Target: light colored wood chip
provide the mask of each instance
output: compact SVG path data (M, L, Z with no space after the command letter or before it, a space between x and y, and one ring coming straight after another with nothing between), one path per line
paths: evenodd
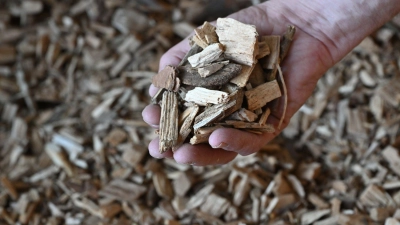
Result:
M400 225L400 220L395 218L386 218L384 225Z
M328 209L324 209L326 210L319 210L307 212L301 216L301 224L304 225L311 224L316 221L322 217L327 215L330 214L331 211Z
M188 60L192 67L203 67L213 62L219 58L224 52L224 46L218 43L213 44L207 47L202 51L196 54L189 57L188 56Z
M264 106L269 102L281 96L281 92L278 84L276 80L273 81L269 82L268 82L250 90L245 92L245 94L248 104L248 110L254 110L260 108Z
M385 160L389 162L389 167L390 165L391 170L399 176L400 176L400 155L398 150L391 146L387 146L382 152L382 154Z
M295 190L299 197L304 198L306 194L306 193L303 186L299 180L298 180L296 176L292 175L288 175L287 178L287 179L290 183L291 187Z
M208 197L214 188L214 185L211 184L204 187L191 197L186 206L189 210L196 208L199 206L200 206L206 201L207 195Z
M225 46L225 54L226 58L234 61L248 66L252 66L256 61L255 57L257 53L256 51L258 34L254 26L244 24L233 19L229 18L219 18L217 21L217 27L216 32L219 38L220 43Z
M170 181L164 173L160 171L156 171L158 172L155 172L152 178L153 178L153 183L158 195L161 197L168 199L172 199L172 198L174 194L171 182Z
M166 151L174 147L177 143L179 134L178 125L178 102L176 94L174 92L166 91L163 95L162 103L161 107L160 130L159 149L161 153Z
M144 186L138 185L134 183L118 179L114 179L98 192L99 195L102 196L113 199L123 201L134 201L144 194L147 190Z
M210 124L219 120L226 116L229 116L224 112L227 111L236 105L236 100L232 100L226 103L220 104L215 105L204 110L204 112L198 115L195 119L195 121L193 127L195 131L200 128Z
M256 65L257 64L254 64L250 66L243 65L245 66L242 66L242 70L240 72L237 76L230 80L231 83L235 84L240 87L245 87L250 76L251 76L252 72Z
M182 145L192 130L191 128L194 120L197 115L199 111L199 106L197 105L195 105L190 107L186 110L188 113L187 117L184 120L180 127L178 140L177 144L171 149L174 151Z
M192 90L188 91L185 97L185 101L192 102L202 106L206 106L208 104L218 104L225 103L229 101L229 97L228 93L221 91L212 90L200 87L197 87Z
M192 185L192 179L188 174L184 172L180 172L177 178L173 180L173 184L174 192L179 196L185 196L187 192L188 192Z
M318 209L324 209L329 208L329 204L323 199L316 194L314 193L310 193L307 198L309 202L310 202Z
M219 217L226 212L226 211L230 205L229 201L226 199L213 193L210 193L206 198L205 202L201 205L200 210L203 211L203 212L216 217Z
M211 44L217 43L218 42L218 38L216 32L215 33L216 28L211 24L205 21L201 28L198 28L194 29L195 33L195 34L192 39L195 43L204 49L205 48Z
M371 207L376 207L385 206L389 205L390 201L386 192L378 186L374 184L371 184L362 192L359 198L359 200L364 206Z
M70 162L67 155L62 150L58 145L51 143L47 143L45 146L45 150L48 155L51 159L55 165L59 166L64 169L68 176L72 176L74 174L73 167Z
M258 117L258 115L246 109L242 108L231 115L228 119L243 121L248 122L254 122Z

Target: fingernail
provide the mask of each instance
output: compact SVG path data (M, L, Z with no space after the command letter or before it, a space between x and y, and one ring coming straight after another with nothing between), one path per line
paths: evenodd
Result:
M216 146L212 146L212 148L225 148L229 146L227 143L223 142L220 143L220 144Z

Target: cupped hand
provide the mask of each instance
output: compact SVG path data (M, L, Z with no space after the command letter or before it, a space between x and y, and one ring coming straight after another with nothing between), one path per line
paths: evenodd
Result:
M302 18L301 11L297 14L292 12L279 1L269 1L269 2L242 10L228 17L230 17L247 24L255 25L260 36L265 35L283 35L288 25L296 25L297 31L286 59L282 62L281 66L287 89L287 109L281 129L277 129L283 110L283 98L279 98L273 104L268 122L276 127L275 133L265 133L260 135L229 128L220 128L213 132L209 138L209 144L191 145L186 143L174 152L168 151L162 154L159 153L158 139L154 139L149 145L149 151L152 156L158 158L174 158L175 162L196 165L209 165L224 164L234 159L238 155L248 155L256 152L264 145L279 134L284 127L286 127L294 113L300 108L311 94L318 80L340 57L336 47L326 35L315 27L310 26ZM190 47L188 40L184 40L164 54L160 62L160 70L169 65L178 65ZM159 105L149 105L144 110L142 114L145 121L155 128L159 126L160 110ZM157 87L151 86L149 92L152 97L157 91Z

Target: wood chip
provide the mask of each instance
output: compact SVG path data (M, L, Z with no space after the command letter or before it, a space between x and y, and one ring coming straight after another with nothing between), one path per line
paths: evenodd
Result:
M229 97L228 93L222 91L210 90L205 88L199 87L197 87L192 90L188 91L185 97L185 101L189 102L193 102L201 106L205 106L208 104L218 104L225 103L229 101Z
M177 144L179 131L178 128L178 106L176 94L174 92L166 91L163 95L162 103L161 107L160 130L160 134L159 147L161 153L166 151L172 148Z
M188 56L188 60L192 67L202 67L206 65L211 63L220 58L220 57L224 51L224 46L218 43L216 43L208 46L202 51L196 54L189 57Z
M306 213L302 215L301 220L301 224L303 225L310 224L316 221L322 217L329 214L331 210L327 209L326 210L322 210L312 211Z
M167 90L176 92L179 88L179 82L177 82L177 71L175 67L170 66L166 66L163 70L160 71L157 75L152 78L152 81L153 85L159 88L167 89Z
M271 81L245 92L245 94L248 104L248 109L250 110L254 110L260 108L264 106L269 102L281 96L281 92L278 84L277 81Z
M252 66L255 62L256 50L257 39L258 35L254 26L244 24L233 19L229 18L219 18L217 21L217 27L216 32L219 38L220 43L225 46L225 54L226 58L234 61L248 66Z
M390 146L387 146L382 152L382 154L386 161L388 161L391 169L399 176L400 176L400 155L398 150Z

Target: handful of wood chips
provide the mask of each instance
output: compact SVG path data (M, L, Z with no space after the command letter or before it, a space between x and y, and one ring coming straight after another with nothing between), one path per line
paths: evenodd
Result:
M282 96L285 98L285 112L287 99L285 85L279 64L287 54L295 32L295 27L289 25L283 37L274 35L266 36L259 36L254 26L245 24L230 18L219 18L215 27L206 21L201 28L195 29L195 33L190 40L191 48L177 67L169 65L152 78L153 85L160 88L152 100L154 104L161 104L161 113L159 135L159 149L161 153L171 149L176 151L189 137L191 144L207 143L211 133L215 130L222 127L229 127L239 129L258 134L275 131L273 125L266 123L270 112L267 103ZM283 113L279 127L285 114ZM275 79L278 73L280 79Z

